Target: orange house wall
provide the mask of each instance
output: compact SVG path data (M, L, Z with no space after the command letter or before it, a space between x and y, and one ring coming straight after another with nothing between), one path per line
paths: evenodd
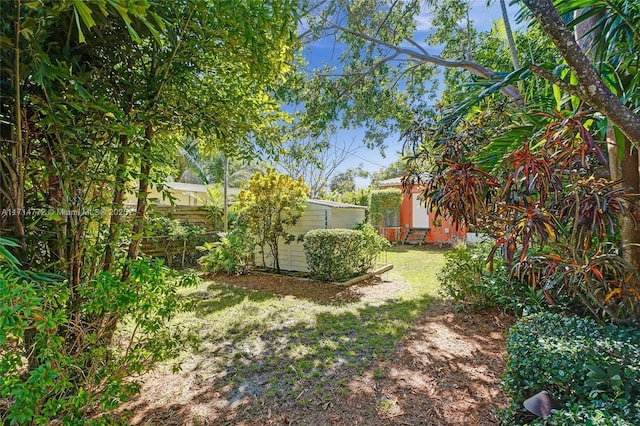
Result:
M441 220L441 226L436 227L435 224L439 217L432 211L429 215L430 230L427 234L426 242L447 242L453 240L462 240L466 238L466 229L462 228L457 230L454 224L450 221L443 218ZM444 232L447 227L450 233Z
M434 243L447 242L455 239L463 241L466 237L466 228L461 228L457 230L455 226L451 221L441 218L442 225L438 227L435 226L439 217L432 210L429 214L429 224L430 230L427 234L426 241ZM404 192L400 208L400 238L404 237L404 234L408 228L413 227L413 210L412 199ZM414 189L412 193L415 197L420 193L420 189ZM445 228L449 228L449 233L445 233Z
M402 228L404 231L405 225L411 228L412 224L412 199L405 194L403 196L400 208L400 220L401 230Z

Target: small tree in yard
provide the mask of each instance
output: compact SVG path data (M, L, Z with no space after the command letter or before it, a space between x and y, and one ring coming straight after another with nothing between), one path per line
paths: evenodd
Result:
M269 169L265 173L259 172L251 177L248 190L242 190L238 196L239 205L246 218L249 228L255 235L257 245L261 248L263 259L263 264L266 264L264 259L265 247L268 247L273 258L274 267L279 274L280 270L278 244L282 239L288 243L295 237L287 232L302 217L309 188L300 177L295 180L288 176L277 172L273 169Z

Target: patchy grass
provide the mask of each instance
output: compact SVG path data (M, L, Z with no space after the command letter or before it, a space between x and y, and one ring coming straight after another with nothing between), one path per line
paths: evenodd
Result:
M205 380L211 380L219 387L229 389L227 397L230 402L240 402L246 397L266 397L277 400L293 400L301 406L324 399L330 402L332 394L343 395L349 392L346 381L339 379L338 370L347 368L359 371L376 360L388 358L392 353L395 343L402 338L415 320L419 318L437 294L438 283L435 276L444 263L442 250L418 248L392 248L382 261L394 264L394 269L383 276L381 280L354 289L360 297L349 297L342 301L326 302L265 292L217 281L205 281L197 287L183 290L183 295L191 302L192 310L175 319L177 323L197 331L202 342L195 351L187 350L175 361L183 371L196 373ZM380 408L386 410L386 403L381 401Z
M444 265L444 254L446 249L431 247L424 248L420 247L414 248L401 247L392 247L386 254L386 263L390 263L395 266L390 275L399 277L409 284L411 289L405 297L411 298L420 297L420 295L426 294L434 297L438 296L439 286L437 274Z

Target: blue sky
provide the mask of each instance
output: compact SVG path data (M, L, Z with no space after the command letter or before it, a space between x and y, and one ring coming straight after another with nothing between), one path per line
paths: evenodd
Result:
M340 129L332 139L332 143L339 147L342 141L348 144L355 138L357 148L341 166L339 172L351 167L356 167L360 165L366 170L372 172L388 165L398 159L401 148L397 135L390 137L386 140L386 148L383 156L378 150L370 150L362 143L364 130ZM494 21L501 19L499 2L495 0L491 7L487 7L486 0L471 0L472 6L471 17L476 28L483 31L491 28ZM334 63L340 52L331 40L322 40L312 44L305 50L305 54L310 64L311 69L320 66L323 62ZM418 18L415 40L423 40L426 34L431 28L431 14L425 11ZM517 8L507 6L513 27ZM356 184L360 187L366 187L370 181L363 179L358 179ZM438 54L439 48L428 48L429 53Z

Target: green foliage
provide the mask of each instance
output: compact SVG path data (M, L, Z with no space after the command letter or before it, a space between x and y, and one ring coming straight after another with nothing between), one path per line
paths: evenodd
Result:
M361 233L355 230L343 229L316 229L305 233L303 245L308 267L312 276L317 279L327 281L344 281L360 274L357 256L363 243L363 237Z
M366 188L360 188L355 191L351 192L351 191L343 193L337 193L331 194L331 200L354 205L364 206L368 206L370 189ZM369 213L367 209L367 215Z
M407 164L401 157L386 167L372 173L371 178L371 187L377 187L380 181L399 177L405 175L407 168Z
M0 207L13 206L17 213L1 224L32 252L19 253L37 268L51 268L70 274L73 268L82 268L81 277L90 279L99 269L109 270L123 258L136 259L143 232L149 186L158 185L176 171L170 167L182 140L191 139L204 152L219 152L239 158L255 158L257 152L273 154L280 140L277 130L286 118L274 96L274 88L281 83L294 47L293 31L298 17L298 3L289 1L245 2L204 0L170 1L121 0L38 2L18 1L7 2L0 15L3 32L0 62L7 77L0 109L0 150L10 155L0 166ZM127 222L120 217L133 182L138 182L136 219ZM121 233L132 235L127 249L119 250ZM29 208L43 209L44 213L28 214ZM82 266L72 263L83 257ZM90 214L67 214L72 211Z
M224 230L224 188L220 183L213 185L206 186L207 196L203 199L199 200L207 211L207 217L213 224L215 230Z
M384 224L384 226L399 226L399 213L402 200L402 190L395 188L391 188L387 189L370 191L369 200L369 214L372 222L378 224L381 220Z
M627 158L635 156L611 122L623 126L616 115L624 115L585 95L598 80L585 85L583 76L576 76L558 55L565 43L574 42L571 36L549 49L551 39L538 29L530 30L531 61L538 64L500 77L501 81L486 79L467 86L468 97L460 102L461 92L449 97L454 107L441 121L441 132L434 137L439 158L433 172L434 178L424 196L461 223L475 224L497 238L497 247L511 269L512 276L527 285L541 290L550 303L566 296L578 299L594 317L624 322L640 319L639 248L634 215L639 200L630 188L638 188L638 170ZM569 25L584 50L589 52L584 60L592 60L603 85L597 92L606 91L605 85L631 109L637 107L637 79L631 79L625 65L637 61L637 54L628 48L638 43L638 8L631 7L628 1L596 2L592 5L580 0L554 3L561 15L573 17ZM527 100L525 108L513 109L494 95L515 83ZM604 141L608 132L616 134L617 151L611 149L607 160ZM542 3L525 2L539 21L543 21ZM497 49L490 49L473 58L489 65L487 54L495 58ZM547 81L530 75L532 70ZM583 102L600 113L585 109ZM570 86L578 89L565 91ZM536 256L542 246L542 255Z
M72 1L3 1L0 8L2 88L0 131L0 205L3 211L0 228L20 240L10 256L2 252L0 337L2 341L1 410L2 423L84 423L83 414L112 408L137 389L130 376L150 368L154 362L171 355L177 341L165 324L179 306L174 294L176 282L160 261L150 262L139 259L139 247L148 230L146 206L150 186L159 185L175 171L169 166L186 134L198 140L200 146L247 158L263 152L273 153L280 140L276 129L286 117L272 93L286 71L293 50L298 4L290 1L245 2L206 0L132 0ZM183 224L165 223L161 232L177 244L182 243L182 256L201 231ZM57 272L64 278L46 282L40 274L17 270L15 259L28 260L30 270ZM133 182L137 182L135 220L125 219L125 203ZM6 216L7 207L16 209Z
M236 227L228 233L219 233L220 240L212 243L208 242L196 248L207 253L198 259L198 263L202 265L204 271L212 273L225 272L229 274L243 273L253 256L253 249L255 245L245 227Z
M600 325L590 318L568 317L551 313L539 313L520 320L511 330L507 340L508 362L506 367L503 388L510 401L510 407L501 413L503 424L570 425L581 424L604 425L631 425L640 424L640 333L637 328L612 325ZM522 408L523 400L545 389L563 406L561 410L546 420L536 420L529 423Z
M197 246L204 243L208 233L206 228L193 224L187 221L183 222L177 219L173 219L163 216L157 216L149 221L148 236L145 240L145 248L154 253L159 252L171 268L175 259L179 261L181 266L194 263L194 253Z
M295 237L288 233L288 229L295 225L302 216L306 205L307 193L309 188L300 177L295 180L286 175L278 173L275 169L269 169L265 173L259 172L253 175L250 180L248 189L241 191L238 197L238 207L241 211L249 229L255 236L257 245L261 247L264 257L264 248L268 247L274 260L274 268L280 273L278 245L281 240L290 241Z
M640 316L640 297L638 273L622 253L627 249L621 241L619 224L631 219L631 207L635 201L619 183L599 177L605 164L603 149L598 142L597 118L589 111L577 109L521 115L521 123L492 138L486 128L497 126L506 117L493 111L477 112L457 127L457 133L439 140L435 152L440 158L433 170L433 179L427 183L424 195L432 204L438 213L451 215L456 222L472 225L495 238L496 243L490 257L499 252L509 268L510 277L536 292L541 291L551 305L568 298L578 300L595 318L629 322Z
M493 246L489 243L484 243L473 245L459 243L445 253L445 265L437 276L441 283L441 295L452 298L456 301L475 308L484 308L498 306L510 312L520 315L530 313L549 308L541 291L522 285L516 280L511 280L507 269L503 261L495 260L491 266L486 262Z
M225 178L225 167L227 171L227 179L229 187L240 188L244 186L252 174L263 168L258 161L258 165L253 161L248 162L244 159L238 158L231 158L221 151L221 147L202 146L202 141L190 138L181 142L179 150L180 155L175 158L176 174L173 175L176 181L188 183L211 185L222 185Z
M331 180L329 186L330 191L334 194L343 194L349 192L356 192L356 178L365 178L369 177L369 173L362 169L362 165L355 168L349 168L345 171L334 175Z
M310 272L314 278L326 281L344 281L365 273L373 267L380 253L390 245L387 240L379 236L371 225L363 224L359 226L360 230L338 229L318 229L307 232L304 237L303 246L307 262Z
M19 424L103 424L109 422L107 417L91 420L87 417L100 410L109 412L137 391L140 385L130 376L146 371L156 363L173 356L185 345L187 335L169 327L168 322L182 306L175 289L181 285L194 284L197 280L190 274L178 280L159 262L136 261L131 267L130 280L126 284L109 272L99 273L95 279L77 288L70 288L66 280L46 274L36 274L21 270L15 260L3 254L0 266L0 333L0 396L6 403L0 410L0 420L12 425ZM116 334L112 345L106 345L117 324L124 325ZM13 245L0 238L0 247ZM82 300L82 310L73 304Z
M367 271L374 267L379 257L380 253L391 247L391 243L385 238L379 235L378 231L368 222L363 222L359 224L354 228L361 233L363 237L363 246L359 255L361 258L361 268L363 271Z
M458 301L468 301L474 305L485 306L492 302L480 288L487 273L486 255L488 251L485 245L481 244L470 246L464 243L459 243L445 253L445 265L438 275L442 287L441 288L443 295L453 298Z

